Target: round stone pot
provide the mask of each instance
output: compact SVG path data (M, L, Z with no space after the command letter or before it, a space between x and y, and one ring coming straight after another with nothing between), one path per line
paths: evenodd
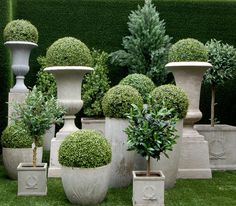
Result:
M105 134L112 147L112 165L110 183L110 187L115 188L128 186L132 181L132 172L134 168L134 161L135 153L132 151L127 151L127 136L125 132L124 131L128 126L128 120L124 119L122 119L110 118L106 117L105 122Z
M94 168L76 168L66 167L62 166L61 173L62 181L64 190L66 195L68 199L72 204L87 205L89 206L96 205L104 200L105 197L108 189L111 165L110 164L105 166Z
M17 168L20 163L32 163L33 157L33 152L32 148L5 148L3 147L2 153L4 166L7 172L7 175L12 179L17 179ZM42 157L43 151L42 147L39 147L37 150L37 163L41 163L42 161Z

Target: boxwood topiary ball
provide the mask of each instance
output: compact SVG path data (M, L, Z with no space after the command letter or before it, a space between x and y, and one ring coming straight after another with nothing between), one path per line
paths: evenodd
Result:
M126 113L129 113L131 108L131 104L135 104L138 106L142 107L143 101L141 96L138 91L134 88L130 86L126 85L118 85L113 87L104 95L102 103L103 112L106 117L115 118L126 118Z
M20 19L22 20L17 19L19 20L14 20L8 23L5 28L3 34L4 41L27 41L35 43L39 42L38 41L38 33L37 28L28 21Z
M32 146L33 140L29 134L24 128L25 127L15 124L13 124L9 126L3 131L1 138L1 143L3 147L8 148L32 148ZM42 140L41 140L37 146L42 146Z
M141 74L130 74L121 80L119 84L122 85L128 85L134 87L140 93L144 100L147 99L148 94L155 88L155 85L152 80L145 75Z
M189 38L181 40L180 40L173 45L172 46L169 51L169 62L178 62L185 61L183 62L190 61L197 61L206 62L208 59L207 53L207 49L204 44L199 41L195 39Z
M173 116L178 115L176 116L180 119L182 119L186 116L188 108L188 98L184 91L180 88L174 85L167 84L169 85L163 85L156 88L152 91L151 95L159 104L163 104L169 109L173 108Z
M92 66L92 57L90 51L86 45L84 43L77 39L72 37L66 37L59 39L52 44L48 49L46 55L47 62L47 66Z
M111 161L111 155L112 153L110 144L107 141L100 133L94 130L78 130L65 138L61 145L59 149L59 163L64 166L68 167L89 168L93 168L103 166L109 164Z

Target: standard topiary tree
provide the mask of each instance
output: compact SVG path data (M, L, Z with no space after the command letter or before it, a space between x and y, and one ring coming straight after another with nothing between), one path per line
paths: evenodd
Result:
M171 38L165 34L165 24L164 20L160 20L158 11L154 5L150 0L145 0L145 3L143 7L138 6L137 10L132 12L129 16L128 28L130 35L124 37L122 45L125 49L111 53L111 62L116 65L128 67L130 73L141 73L146 75L152 79L157 85L162 85L166 80L166 71L164 67L167 62L168 50L170 46L170 42Z
M177 62L196 61L205 62L208 60L207 53L207 49L204 44L197 40L192 38L186 38L188 39L184 39L180 40L170 47L169 54L168 58L169 62Z
M128 85L134 87L141 95L144 101L146 102L147 99L149 94L150 94L155 87L155 85L151 79L146 76L142 74L130 74L121 80L119 84L122 85Z
M72 37L65 37L60 39L59 39L52 44L48 49L46 55L47 63L47 67L52 66L92 66L92 57L90 51L86 45L84 43L77 39Z
M108 55L106 52L93 50L91 53L92 53L93 62L93 66L94 70L90 73L85 75L83 82L82 89L82 98L84 102L83 107L84 114L91 117L96 117L103 116L102 105L102 99L103 97L110 87L110 82L108 78L108 66L107 68Z
M151 92L151 96L155 99L155 103L157 103L164 106L168 109L170 110L172 109L171 114L172 112L172 117L176 116L178 119L182 119L186 116L188 108L188 98L184 91L180 88L174 85L169 85L171 84L167 85L163 85L156 88Z
M38 33L37 28L28 21L20 19L22 20L17 19L12 21L7 24L3 32L3 35L4 41L27 41L35 43L39 42L38 41Z
M129 112L131 108L131 104L135 104L139 106L140 107L142 107L143 101L141 96L137 90L130 86L126 85L117 85L108 90L108 91L105 95L102 102L102 106L104 114L106 117L115 118L126 118L125 114Z
M227 80L231 79L235 76L236 62L236 49L232 46L226 43L226 44L223 43L214 39L212 39L206 43L206 46L208 50L208 55L209 63L211 63L212 67L207 70L204 75L203 80L206 83L211 85L211 126L214 127L215 123L215 98L216 88L219 86L224 84Z

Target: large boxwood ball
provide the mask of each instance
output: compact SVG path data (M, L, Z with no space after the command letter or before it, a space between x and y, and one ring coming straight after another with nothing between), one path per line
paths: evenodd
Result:
M134 88L130 86L126 85L118 85L113 87L104 95L102 103L103 112L106 117L115 118L126 118L126 114L130 112L131 106L132 108L131 104L135 104L140 107L142 107L143 101L141 96L138 91Z
M186 116L188 108L189 102L188 103L188 98L185 92L180 88L174 85L173 85L167 84L169 85L163 85L156 88L152 91L151 95L159 104L164 105L169 109L174 109L172 114L177 116L177 118L182 119Z
M92 66L92 62L93 62L91 54L89 49L84 43L77 39L72 37L65 37L60 39L59 39L52 44L48 49L46 55L47 62L47 66Z
M3 147L8 148L32 148L33 139L32 138L22 125L16 124L12 124L5 128L5 129L2 134L1 139L1 143ZM36 146L42 146L42 138L39 142L39 145Z
M98 132L94 130L78 130L65 138L61 145L59 149L59 163L64 166L68 167L89 168L93 168L103 166L109 164L111 161L111 156L112 154L111 147L107 140Z
M8 23L5 28L3 34L4 41L27 41L35 43L39 42L38 41L38 32L37 28L28 21L20 19L22 20L17 19L19 20L14 20Z
M147 99L148 94L155 88L155 85L151 79L145 75L141 74L130 74L121 80L119 84L122 85L128 85L134 87L140 93L144 100Z
M208 59L207 53L207 49L204 44L197 40L192 38L186 38L188 39L184 39L180 40L173 45L172 46L169 51L169 62L178 62L195 61L206 62Z

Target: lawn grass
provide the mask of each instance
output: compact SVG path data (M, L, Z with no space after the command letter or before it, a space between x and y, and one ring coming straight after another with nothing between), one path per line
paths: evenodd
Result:
M213 172L213 180L178 180L174 188L166 191L165 196L165 206L232 206L236 205L236 171L228 171L226 172ZM62 184L60 179L54 178L48 178L48 195L41 197L17 197L17 181L15 181L8 179L5 173L4 169L2 165L0 165L0 206L50 206L58 206L71 205L67 199L63 190ZM129 187L120 189L109 189L107 196L103 203L102 203L97 206L132 206L132 188L130 185Z

